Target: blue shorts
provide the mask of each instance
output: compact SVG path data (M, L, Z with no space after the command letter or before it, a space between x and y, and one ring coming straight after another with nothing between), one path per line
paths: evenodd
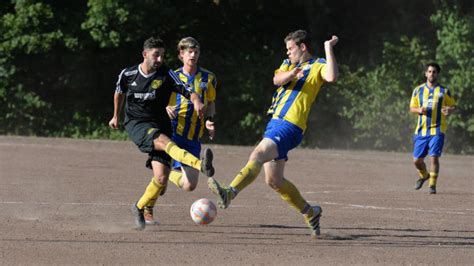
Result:
M195 140L189 140L181 136L174 134L173 135L172 139L177 145L177 146L189 152L198 158L200 157L201 148L201 144L199 141ZM180 166L186 165L180 162L173 160L172 167L172 169L178 169L182 167Z
M429 155L432 157L440 157L442 152L444 141L444 135L440 135L424 136L415 135L414 138L414 144L413 157L416 158L423 158L427 155L429 150Z
M277 144L278 152L278 156L275 160L283 159L288 160L287 154L291 150L296 147L301 143L303 136L303 130L297 126L287 121L279 119L272 119L267 125L264 135L264 138L268 138Z

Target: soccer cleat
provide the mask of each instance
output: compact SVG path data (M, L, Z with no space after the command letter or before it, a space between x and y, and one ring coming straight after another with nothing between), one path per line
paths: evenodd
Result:
M319 206L315 205L315 206L310 207L313 208L313 216L311 217L304 216L305 220L311 231L311 237L313 238L317 238L320 234L320 219L322 215L322 208Z
M421 189L424 183L427 179L424 179L420 178L416 181L415 190L417 190Z
M429 189L429 193L432 194L436 194L436 186L430 186Z
M208 186L212 193L219 197L217 201L219 208L224 209L226 209L230 204L232 197L232 191L228 188L222 187L214 178L210 177L208 179Z
M135 227L136 230L143 230L145 227L146 221L145 223L144 215L144 211L143 209L139 210L135 202L135 204L132 205L131 209L133 217L134 217Z
M144 211L144 217L146 225L155 225L159 224L158 221L154 220L153 213L153 207L151 207L145 206Z
M201 159L201 172L205 175L209 177L212 177L214 174L215 170L212 164L213 160L213 153L211 149L207 148L206 148Z

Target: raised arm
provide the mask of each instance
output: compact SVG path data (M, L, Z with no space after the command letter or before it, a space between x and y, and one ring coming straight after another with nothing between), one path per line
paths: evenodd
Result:
M334 82L337 80L338 74L338 68L336 60L334 53L333 48L337 43L338 41L338 37L334 35L333 35L331 39L326 41L325 41L324 45L326 57L326 65L325 70L322 74L323 79L327 82Z

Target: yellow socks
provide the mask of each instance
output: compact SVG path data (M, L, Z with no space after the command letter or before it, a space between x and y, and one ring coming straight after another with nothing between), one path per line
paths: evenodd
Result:
M167 145L164 151L168 154L175 160L182 163L194 168L198 170L201 170L201 161L189 152L185 150L178 147L174 142L170 141Z
M429 174L427 170L426 169L422 170L420 170L418 169L419 174L421 179L425 180L429 178L430 175Z
M285 179L284 178L284 182L282 186L276 190L280 195L282 199L288 203L299 212L303 214L305 214L310 217L313 216L313 210L303 197L301 195L297 188L289 181Z
M241 170L237 176L235 177L230 185L230 187L234 188L237 192L239 192L254 181L260 172L261 170L262 165L258 163L255 161L249 161L246 166L242 169Z
M170 181L175 184L178 188L182 188L182 181L181 183L182 177L182 173L177 171L171 171L170 175L169 176L169 181Z
M153 177L146 189L145 192L140 199L136 204L139 209L142 209L152 200L156 201L160 193L164 188L166 186L156 182L155 181Z
M437 180L438 174L439 173L432 172L429 175L430 179L429 182L429 186L432 187L436 187Z

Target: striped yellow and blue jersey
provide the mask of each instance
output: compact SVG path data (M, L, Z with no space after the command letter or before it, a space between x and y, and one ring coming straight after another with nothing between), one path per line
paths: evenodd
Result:
M304 76L296 80L296 78L284 85L279 87L273 95L272 103L267 113L271 115L273 119L280 119L288 121L302 129L304 131L307 125L307 120L310 110L312 104L315 100L321 86L324 82L322 75L326 65L325 59L312 58L312 59L297 65L293 64L287 59L285 59L280 67L275 72L275 74L281 71L289 71L297 67L302 67Z
M176 106L177 117L172 120L174 134L181 136L189 140L198 140L202 137L205 127L204 122L205 124L204 118L200 120L195 110L194 112L194 107L191 101L176 93L172 93L170 98L169 105ZM182 81L195 92L199 94L202 101L206 106L208 102L214 102L216 98L216 87L217 83L215 75L211 72L199 66L197 72L191 76L185 74L181 68L174 71Z
M426 83L418 86L414 89L411 99L410 106L415 108L426 107L427 109L427 115L419 114L418 119L417 126L415 130L415 135L427 136L428 135L440 135L446 133L446 117L441 112L442 107L447 106L455 106L455 100L453 99L449 90L443 86L438 84L435 87L431 88Z

